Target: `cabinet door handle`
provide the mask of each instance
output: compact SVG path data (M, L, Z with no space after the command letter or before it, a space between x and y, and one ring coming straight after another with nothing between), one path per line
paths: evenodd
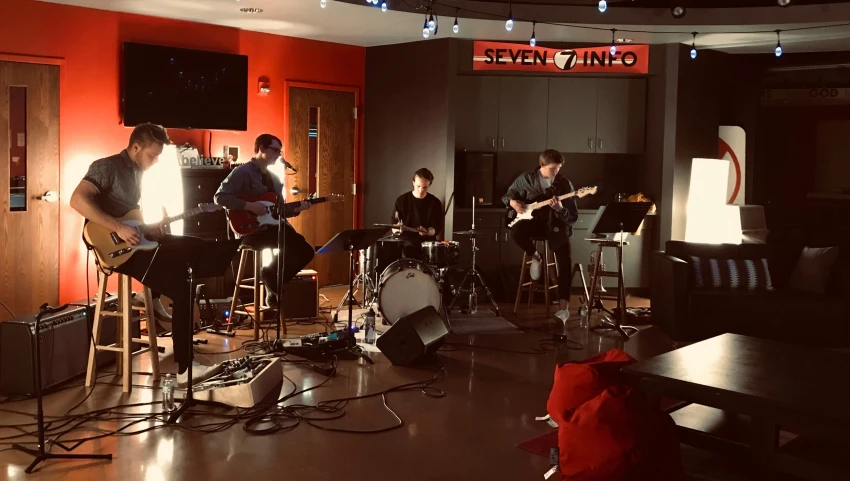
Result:
M494 136L492 139L491 137L491 146L495 148L496 146L496 140Z
M501 138L501 147L505 147L505 139L503 138Z
M601 137L597 142L598 148L599 150L603 150L603 145Z
M588 138L588 146L590 150L593 150L594 148L594 142L592 138Z
M507 242L508 238L508 234L506 231L504 234L504 241Z
M496 232L495 235L495 242L498 242L499 241L498 236L498 232Z

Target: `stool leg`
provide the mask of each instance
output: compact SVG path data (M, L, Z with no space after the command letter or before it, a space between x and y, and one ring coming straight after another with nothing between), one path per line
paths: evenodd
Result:
M131 357L132 345L131 338L132 338L130 326L132 313L131 308L131 280L129 276L122 275L123 283L123 289L121 302L122 304L122 315L120 319L122 326L121 332L122 344L123 370L123 392L128 393L132 390L132 362Z
M93 340L87 341L91 344L87 368L86 387L91 386L96 374L97 343L99 343L101 326L101 314L105 303L106 287L108 277L101 273L98 273L99 282L97 294L97 300L94 314L92 334Z
M150 289L144 286L143 291L145 307L145 311L147 318L147 326L149 346L149 351L151 355L151 360L152 376L154 380L160 379L158 342L156 332L156 322L154 319L153 303Z
M519 303L520 303L523 286L525 278L526 266L528 255L524 251L522 260L520 276L517 288L516 298L513 310L513 313L516 314L518 310Z
M597 257L591 277L591 288L590 293L588 299L588 316L595 303L596 297L599 291L599 287L600 281L599 273L601 270L601 264L599 261L599 256L601 251L601 247L597 247Z
M233 297L230 308L231 318L230 322L228 324L228 332L232 331L232 313L236 310L240 297L240 285L242 281L244 273L244 267L247 259L248 251L246 250L242 250L236 276Z
M557 293L560 288L560 279L559 275L560 269L558 261L558 257L552 251L552 254L555 266L555 276L556 282L554 286L550 286L556 291L556 296L558 297L558 301L560 302L560 295ZM559 303L558 310L560 310L560 303ZM567 287L567 291L569 292L569 287ZM569 293L568 297L567 301L569 301Z
M543 270L542 274L544 278L544 300L546 307L546 315L547 319L549 318L551 313L550 294L549 289L550 285L549 272L549 245L548 241L544 241Z
M260 326L262 319L261 284L262 252L256 249L253 254L254 258L254 320L254 341L259 340Z

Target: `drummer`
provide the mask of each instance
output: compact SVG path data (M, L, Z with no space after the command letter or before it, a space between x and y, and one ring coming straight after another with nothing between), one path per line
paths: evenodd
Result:
M444 222L444 214L442 205L439 199L428 192L434 178L432 173L426 168L421 168L414 173L412 181L413 189L397 198L392 217L392 222L415 228L417 232L402 231L398 229L393 229L394 234L398 235L403 241L403 256L408 258L421 259L422 254L421 242L436 241L438 236L442 234Z

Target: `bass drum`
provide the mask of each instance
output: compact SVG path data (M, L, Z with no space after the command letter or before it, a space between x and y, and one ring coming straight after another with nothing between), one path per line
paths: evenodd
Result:
M420 261L411 259L401 259L389 265L383 272L379 281L378 306L384 321L392 325L399 319L428 306L432 306L439 312L441 308L442 302L440 286L433 271Z

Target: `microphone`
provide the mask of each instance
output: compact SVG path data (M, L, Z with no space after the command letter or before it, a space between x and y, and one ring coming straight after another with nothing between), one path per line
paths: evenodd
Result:
M290 169L293 173L297 173L297 171L285 158L281 157L280 158L282 162L285 167L286 168Z

